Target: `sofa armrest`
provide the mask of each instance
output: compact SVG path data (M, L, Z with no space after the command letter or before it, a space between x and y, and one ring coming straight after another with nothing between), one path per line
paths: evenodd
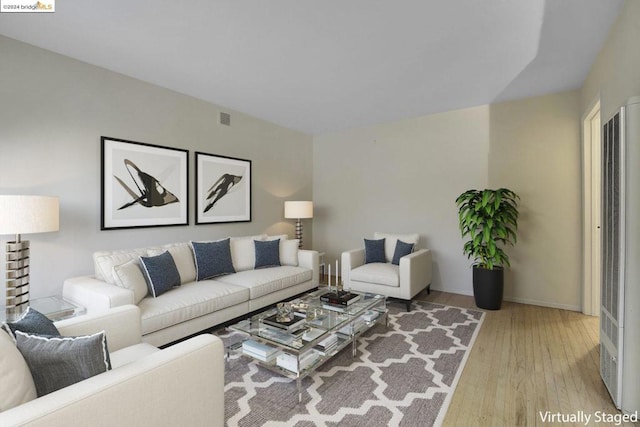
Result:
M6 411L0 413L0 426L55 426L90 425L95 427L147 425L152 426L224 426L224 347L221 339L209 334L203 334L154 353L137 361L80 382Z
M103 330L106 332L107 340L109 351L114 351L140 343L142 334L141 327L141 316L139 308L133 305L125 305L107 311L75 317L59 321L54 323L62 335L69 336L87 335L99 332Z
M134 296L132 291L97 279L92 276L81 276L65 280L63 286L63 297L70 301L86 308L88 313L99 311L104 311L114 307L130 304L134 304Z
M430 284L432 279L432 255L431 250L421 249L410 254L400 258L399 267L399 273L400 289L409 289L410 295L403 296L407 299L410 299Z
M364 248L360 248L343 252L341 256L341 262L342 264L341 269L341 273L343 281L345 288L350 288L350 272L354 269L365 264L365 252Z
M299 266L313 270L313 274L312 279L314 285L319 285L319 252L311 250L298 249L298 256Z

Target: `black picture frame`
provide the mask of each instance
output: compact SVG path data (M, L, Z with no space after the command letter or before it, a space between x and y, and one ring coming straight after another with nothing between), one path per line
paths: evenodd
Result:
M189 150L101 136L101 230L189 225L189 193L188 188L189 166Z
M251 172L252 164L251 160L211 154L195 152L195 169L196 173L195 182L196 211L195 220L196 225L217 223L250 222L252 210L252 177Z

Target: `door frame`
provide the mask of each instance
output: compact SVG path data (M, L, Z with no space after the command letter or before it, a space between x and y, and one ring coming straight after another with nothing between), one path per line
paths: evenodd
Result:
M600 310L601 269L602 261L601 230L602 184L602 133L600 103L599 95L591 104L583 118L582 124L582 154L583 234L583 261L582 312L587 315L599 316Z

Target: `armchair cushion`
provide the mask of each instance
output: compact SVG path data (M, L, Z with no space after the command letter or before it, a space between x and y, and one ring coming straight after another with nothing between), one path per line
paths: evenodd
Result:
M16 331L16 345L29 367L39 397L76 383L111 369L105 333L101 332L89 336L75 337L50 337Z
M365 251L365 264L374 263L382 263L386 262L385 255L385 239L369 240L371 239L364 239Z
M51 320L36 310L30 307L28 307L21 317L14 322L7 322L3 324L4 329L15 339L15 335L17 331L28 333L55 336L59 336L60 334L58 330Z
M30 401L36 399L37 395L36 388L29 368L20 352L17 348L11 337L3 332L0 332L0 378L3 378L0 382L0 412L2 412Z
M387 263L369 263L351 270L350 277L352 281L364 282L395 287L399 287L399 266Z
M401 240L407 243L413 243L415 248L418 244L419 238L419 234L415 233L409 234L400 234L388 233L374 232L374 239L385 239L385 252L386 262L391 262L393 258L397 240Z
M391 263L395 265L399 265L400 258L401 258L412 253L415 245L412 243L406 243L398 239L396 245L393 257Z

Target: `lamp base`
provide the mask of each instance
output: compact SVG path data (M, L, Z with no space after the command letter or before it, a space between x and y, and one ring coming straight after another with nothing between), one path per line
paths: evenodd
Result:
M302 228L302 224L301 219L297 219L296 226L296 239L300 240L299 241L299 249L302 249L303 247Z
M29 306L29 241L21 241L18 234L15 241L9 241L6 245L6 297L5 301L6 309L6 320L16 320Z

